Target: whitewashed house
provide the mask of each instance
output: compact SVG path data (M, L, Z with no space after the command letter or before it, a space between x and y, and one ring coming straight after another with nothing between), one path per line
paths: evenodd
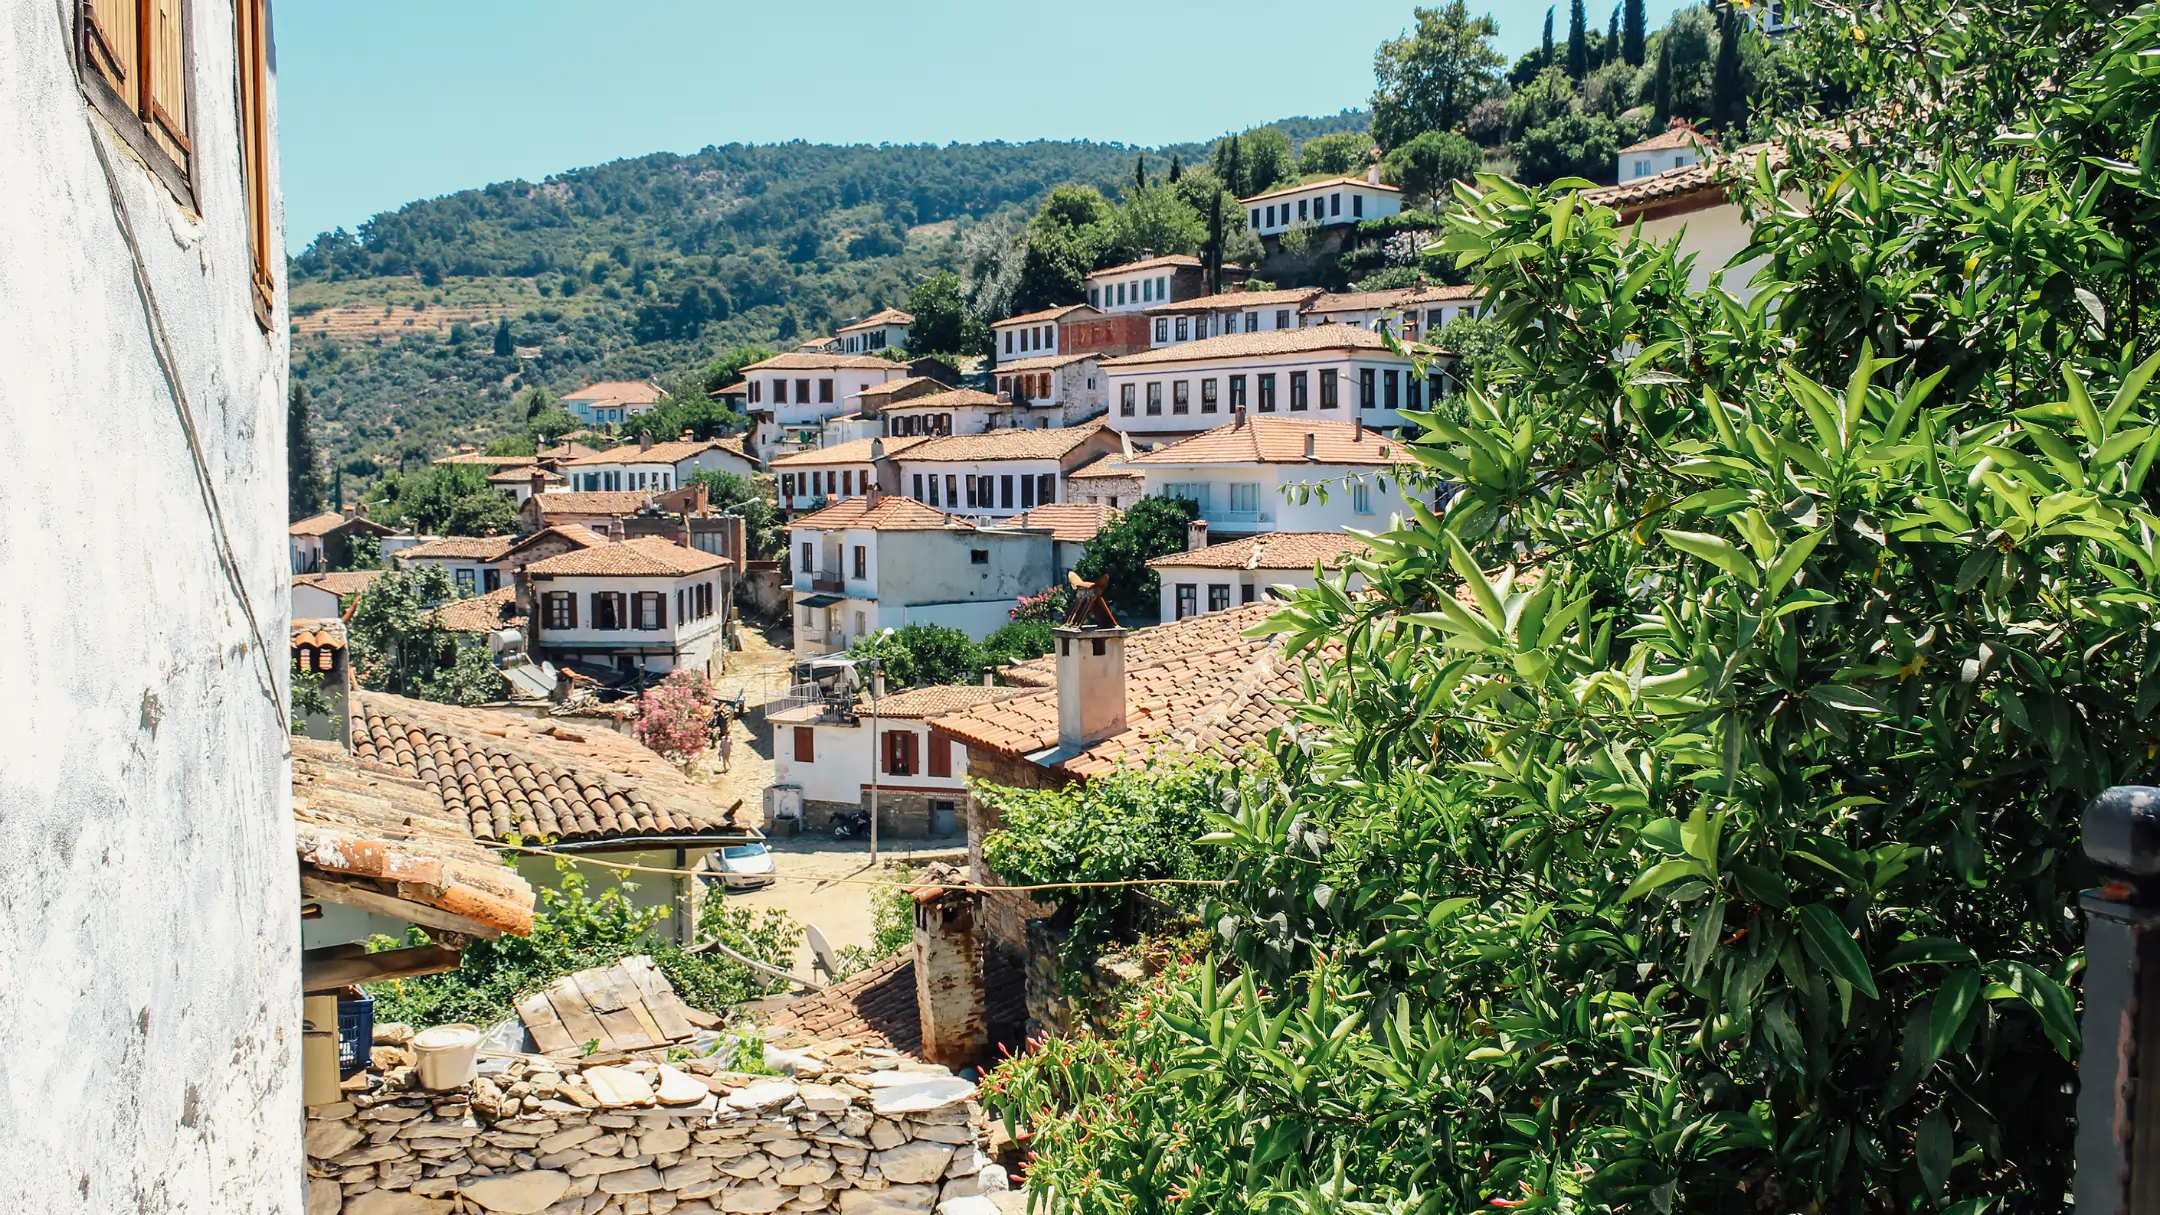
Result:
M1675 117L1668 129L1649 138L1621 149L1616 154L1616 181L1622 184L1673 170L1703 163L1708 149L1707 140L1684 119Z
M1072 304L1053 307L1010 317L992 323L993 351L999 364L1036 355L1053 355L1062 352L1060 325L1067 320L1099 315L1099 311L1084 304Z
M852 324L837 329L830 345L834 352L848 355L867 354L886 349L906 349L914 316L898 309L885 308Z
M1307 302L1301 314L1306 325L1346 324L1393 334L1405 341L1439 341L1433 336L1452 321L1474 316L1482 300L1482 290L1472 285L1425 286L1372 291L1322 294Z
M1066 586L1065 575L1076 567L1086 548L1107 525L1121 514L1116 508L1092 502L1063 501L1037 507L1007 520L1006 527L1048 530L1054 542L1054 585Z
M532 654L538 658L662 674L680 669L716 674L727 601L729 559L687 547L661 537L647 537L574 549L524 566L519 575L519 599L529 606Z
M1301 327L1304 306L1324 293L1320 287L1308 287L1261 291L1233 291L1149 306L1144 310L1149 319L1151 347L1181 344L1227 334L1252 333Z
M610 491L665 491L674 489L696 473L706 471L725 472L747 477L756 475L756 464L745 454L740 438L654 442L649 434L641 435L637 443L562 461L559 468L569 481L568 489L575 492Z
M1122 460L1122 471L1139 474L1146 496L1184 497L1196 502L1212 536L1233 537L1272 532L1331 532L1385 529L1392 514L1407 514L1403 471L1416 467L1399 440L1355 422L1263 415L1247 416L1219 428Z
M534 494L561 491L568 488L568 478L558 472L543 468L535 464L506 467L488 474L487 483L498 491L511 495L520 506Z
M1026 689L974 685L932 686L898 691L877 698L875 715L866 689L853 704L810 704L770 714L767 719L774 731L773 784L797 791L812 829L824 826L835 813L869 810L873 768L876 774L880 837L943 838L958 834L968 771L966 746L929 730L928 719L1020 694Z
M822 509L833 501L865 496L878 486L881 475L890 480L897 474L891 462L898 454L926 440L922 437L862 438L828 447L813 448L773 459L770 470L774 477L777 502L783 514ZM883 488L894 493L895 480Z
M1401 212L1401 190L1379 182L1379 169L1376 163L1365 178L1337 177L1280 188L1239 200L1247 212L1249 228L1263 239L1275 238L1293 227L1321 227L1345 225L1396 215Z
M1109 426L1137 437L1188 435L1220 425L1241 411L1253 417L1304 415L1347 423L1354 417L1371 429L1401 426L1400 410L1423 408L1433 387L1446 388L1445 373L1435 367L1421 380L1408 357L1392 352L1378 332L1350 325L1324 325L1227 335L1102 361L1110 399Z
M620 425L641 414L649 412L666 395L659 386L649 381L605 381L591 384L561 398L562 407L588 425Z
M999 366L995 373L999 391L1016 405L1014 425L1052 427L1076 425L1106 412L1107 399L1101 367L1102 356L1095 353L1072 352L1019 358Z
M431 539L400 551L393 560L400 569L438 568L448 574L456 587L467 595L478 595L496 591L504 585L502 559L518 541L517 536L488 536L484 537L447 537Z
M1106 314L1142 312L1150 304L1198 297L1206 292L1204 265L1198 258L1186 255L1168 255L1148 258L1095 271L1084 277L1089 307Z
M1349 559L1370 551L1365 541L1341 532L1272 532L1220 543L1209 543L1209 525L1196 521L1189 530L1187 550L1149 560L1148 565L1158 573L1161 585L1161 620L1178 620L1256 602L1276 588L1310 588L1316 584L1315 570L1335 572ZM1362 583L1352 580L1352 590Z
M351 564L354 543L371 537L379 545L396 530L368 518L368 508L364 502L343 512L332 509L288 525L289 560L293 574L320 573Z
M795 650L799 659L842 651L873 631L921 622L957 628L978 639L1005 624L1021 596L1038 593L1052 585L1053 542L1048 533L979 526L909 498L876 495L847 499L790 523Z
M874 386L913 377L907 365L872 356L819 353L787 353L744 367L744 405L754 423L745 453L768 465L775 457L817 446L822 441L824 421L861 410L849 402Z
M928 506L982 518L1004 518L1063 500L1063 476L1121 448L1118 436L1099 422L1079 426L1048 429L1002 429L986 433L933 438L893 455L899 489Z
M949 389L945 391L906 398L884 406L876 420L884 436L917 437L953 434L975 434L1009 424L1014 411L1011 401L1001 399L997 394L972 389Z

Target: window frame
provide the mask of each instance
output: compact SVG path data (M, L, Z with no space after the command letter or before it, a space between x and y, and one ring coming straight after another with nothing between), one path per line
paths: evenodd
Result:
M1311 406L1309 373L1304 370L1294 370L1288 373L1288 410L1294 412L1309 411Z
M1340 376L1337 368L1322 368L1319 373L1319 408L1323 410L1332 410L1340 407Z
M181 205L199 218L200 204L194 186L195 135L198 115L193 50L194 0L174 0L180 26L182 101L185 114L176 137L164 108L146 94L144 76L154 76L148 15L155 0L128 0L136 22L135 62L119 73L136 98L124 97L93 56L93 38L103 49L103 57L117 68L116 56L85 0L74 0L75 17L71 40L79 87L131 149L135 151ZM169 121L158 123L188 158L188 164L180 164L149 130L161 113Z
M1162 382L1158 381L1148 381L1146 385L1145 416L1154 417L1162 416L1163 412Z
M1175 583L1174 588L1174 620L1184 620L1198 614L1198 583Z
M1209 377L1202 380L1200 413L1211 414L1220 412L1219 380L1215 377Z
M1172 403L1171 412L1175 415L1191 414L1191 389L1189 380L1180 379L1172 382Z

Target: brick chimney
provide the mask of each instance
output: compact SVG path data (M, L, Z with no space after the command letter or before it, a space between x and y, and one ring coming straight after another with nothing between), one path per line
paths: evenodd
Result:
M531 475L530 491L532 495L540 495L546 492L546 473L542 470L536 468Z
M981 1062L988 1049L980 896L975 892L928 885L914 893L914 961L922 1056L927 1061L957 1068ZM945 866L932 875L951 874L942 880L954 880L959 873Z
M1207 547L1209 542L1208 531L1209 524L1203 519L1196 519L1188 523L1186 542L1186 552L1196 552Z
M646 431L641 431L638 436L639 448L641 452L649 451L653 445L653 440L650 430Z

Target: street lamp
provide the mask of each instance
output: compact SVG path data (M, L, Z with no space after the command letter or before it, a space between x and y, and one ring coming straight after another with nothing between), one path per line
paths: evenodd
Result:
M870 732L871 768L869 831L871 867L875 868L878 863L879 801L879 783L881 739L879 705L882 688L882 648L894 634L894 629L886 626L874 639L868 649L871 670L870 683L872 706L872 727Z

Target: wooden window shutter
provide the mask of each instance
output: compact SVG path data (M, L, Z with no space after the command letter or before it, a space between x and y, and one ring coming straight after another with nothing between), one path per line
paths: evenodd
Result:
M267 0L237 0L235 9L242 165L249 224L252 286L260 324L269 327L275 288L275 268L268 161L267 108L268 63Z
M183 0L142 0L146 58L143 70L142 115L152 127L152 136L185 172L188 166L188 82Z
M928 745L928 776L935 778L948 778L952 775L951 752L951 739L947 736L933 732Z
M809 763L815 762L815 731L812 727L798 726L793 729L793 757L796 762Z
M567 628L574 629L579 628L579 623L577 599L574 593L564 592L557 592L562 597L564 608L564 613L567 619Z
M662 630L668 628L668 608L667 597L660 593L653 593L652 597L655 620L654 628Z
M904 733L905 772L910 775L917 774L920 770L919 737L911 730Z
M138 72L141 56L139 0L85 0L83 27L85 57L114 91L132 104L136 95L130 84Z

